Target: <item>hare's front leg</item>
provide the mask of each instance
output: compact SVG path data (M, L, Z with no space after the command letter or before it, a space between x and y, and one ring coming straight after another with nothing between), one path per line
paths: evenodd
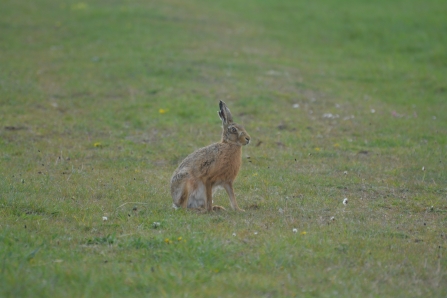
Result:
M212 184L209 182L207 182L206 185L206 208L208 212L211 212L213 210L212 201Z
M231 205L234 211L235 210L244 212L245 210L239 208L239 207L235 198L234 192L232 184L232 182L227 182L229 183L225 183L223 186L227 192L228 196L229 196Z

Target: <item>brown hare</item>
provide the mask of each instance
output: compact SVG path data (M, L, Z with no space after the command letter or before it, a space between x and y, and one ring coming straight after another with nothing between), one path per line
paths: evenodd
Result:
M249 144L250 140L250 136L243 127L233 122L232 115L224 102L220 100L218 113L222 121L223 127L221 141L195 151L185 158L174 172L170 184L173 201L173 207L177 209L178 207L188 208L205 209L208 211L225 208L213 205L212 196L215 189L222 186L228 194L230 200L231 206L234 210L245 211L240 209L236 201L233 188L233 183L239 171L242 161L242 146Z

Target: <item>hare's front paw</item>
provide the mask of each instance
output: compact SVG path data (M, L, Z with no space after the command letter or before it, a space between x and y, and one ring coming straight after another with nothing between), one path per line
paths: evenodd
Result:
M245 212L245 210L240 208L235 209L240 212Z

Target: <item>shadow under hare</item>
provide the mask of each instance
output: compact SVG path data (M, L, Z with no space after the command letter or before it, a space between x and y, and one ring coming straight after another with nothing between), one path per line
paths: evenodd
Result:
M217 187L223 187L228 194L230 200L231 206L234 210L245 211L240 209L236 201L233 188L233 183L239 171L242 161L242 147L250 143L250 136L242 126L233 122L233 119L230 111L224 102L220 100L218 113L223 125L221 141L197 150L185 158L174 172L170 184L174 208L189 208L204 209L208 211L225 208L218 206L213 206L212 196Z

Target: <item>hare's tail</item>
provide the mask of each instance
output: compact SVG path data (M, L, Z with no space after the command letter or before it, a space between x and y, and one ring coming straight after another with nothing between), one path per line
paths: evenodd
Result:
M173 206L174 208L185 207L187 203L189 194L188 193L187 183L187 179L175 179L179 176L173 176L171 180L171 193L173 201Z

